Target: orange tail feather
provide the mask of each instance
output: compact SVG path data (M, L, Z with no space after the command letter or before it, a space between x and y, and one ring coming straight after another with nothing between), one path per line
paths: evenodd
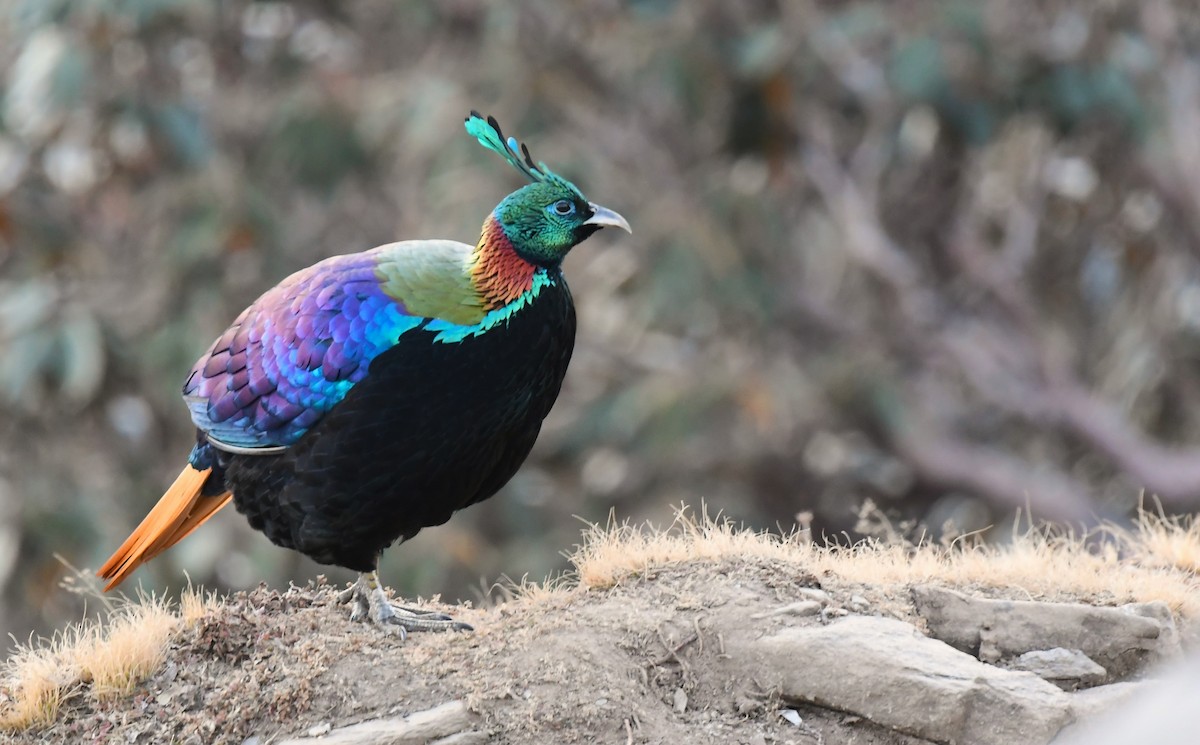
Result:
M212 469L198 470L188 465L142 522L99 570L96 575L109 581L105 587L106 591L113 589L140 566L187 536L228 503L231 496L229 492L213 496L201 496L200 492Z

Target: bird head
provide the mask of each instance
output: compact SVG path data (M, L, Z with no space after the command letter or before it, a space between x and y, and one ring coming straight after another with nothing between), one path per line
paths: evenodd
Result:
M496 208L493 214L518 255L531 263L543 266L554 266L560 263L570 249L603 227L618 227L631 232L628 222L614 211L589 201L575 185L549 170L543 162L534 163L527 147L513 138L505 139L496 119L473 112L466 120L466 128L481 144L498 154L533 182L506 196Z

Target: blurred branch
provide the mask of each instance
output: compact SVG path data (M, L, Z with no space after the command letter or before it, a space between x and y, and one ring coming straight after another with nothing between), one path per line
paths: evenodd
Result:
M1028 509L1035 519L1068 522L1077 525L1093 524L1097 519L1096 508L1083 485L1052 467L1033 467L1026 459L1005 453L994 447L968 444L926 425L916 423L914 418L891 430L893 445L926 481L983 495L999 505L1012 510Z
M977 209L966 209L957 228L949 249L967 278L994 295L1012 323L992 322L992 340L1003 339L1003 344L989 344L981 339L951 341L942 346L958 363L961 371L979 395L1008 413L1035 423L1062 427L1104 454L1134 481L1176 509L1200 508L1200 448L1169 448L1141 434L1117 408L1099 398L1080 381L1060 354L1054 355L1041 336L1034 303L1021 272L1013 264L1002 262L986 251ZM1032 245L1011 249L1014 244L1033 243L1040 231L1041 191L1031 187L1024 190L1030 201L1013 200L1006 223L1018 238L1008 237L1003 255L1032 256Z
M1056 417L1074 433L1108 456L1136 482L1174 509L1194 510L1200 507L1200 448L1170 448L1154 441L1139 432L1117 408L1101 400L1083 386L1066 384L1054 388L1041 400L1051 417Z
M884 230L878 216L878 182L882 169L876 163L880 156L879 152L867 143L859 147L854 158L860 179L871 179L866 184L856 180L837 161L833 153L829 126L817 116L809 118L807 131L809 142L802 154L802 163L805 173L816 188L832 218L845 238L843 248L856 263L892 292L906 321L917 328L927 327L934 318L935 298L926 285L917 266L891 239Z
M844 238L843 249L854 262L893 293L899 313L889 319L925 349L925 356L951 360L982 401L1012 416L1043 425L1059 426L1086 441L1134 480L1177 509L1200 506L1200 449L1171 450L1141 435L1116 408L1101 400L1074 377L1068 364L1043 341L1035 302L1028 290L1025 270L1036 252L1043 202L1034 161L1020 178L1022 198L1014 200L1006 213L1004 242L1000 252L986 249L978 209L967 207L953 230L948 250L968 280L996 300L1005 318L976 314L967 334L958 329L951 303L884 229L876 202L879 150L860 144L852 159L860 166L852 171L839 166L832 152L829 129L820 119L812 118L802 165ZM896 448L928 478L974 490L1005 506L1018 507L1030 501L1037 511L1056 518L1082 520L1094 511L1084 486L1052 468L1036 469L1021 459L957 442L942 432L946 428L912 422L933 420L932 411L946 406L928 407L902 415L903 424L890 429Z
M894 447L930 482L967 489L986 496L990 501L1014 509L1031 506L1037 515L1051 519L1087 522L1094 518L1094 509L1083 486L1051 467L1036 469L1020 458L958 440L945 433L946 427L934 424L933 410L944 407L925 407L917 411L911 404L898 406L891 416L882 417ZM879 193L877 182L862 185L838 165L828 146L827 130L815 121L803 159L805 169L845 239L843 248L855 262L894 293L900 313L898 317L907 328L906 338L922 340L941 349L947 346L937 323L934 309L945 305L918 267L884 231L873 196ZM877 178L883 169L861 165L878 159L878 152L856 151L859 177Z

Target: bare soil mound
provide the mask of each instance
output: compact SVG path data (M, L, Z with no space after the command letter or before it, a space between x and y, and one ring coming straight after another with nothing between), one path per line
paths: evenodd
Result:
M367 720L425 710L459 699L480 716L477 729L490 733L496 742L651 742L736 743L804 741L801 729L772 713L782 704L771 690L754 685L754 670L728 675L738 664L723 652L723 637L709 628L767 628L773 622L751 619L806 597L799 591L822 586L817 578L785 565L762 561L719 565L699 561L655 571L603 592L553 593L514 601L492 609L437 606L476 627L474 633L412 634L406 641L369 625L349 623L332 587L317 585L278 592L264 588L235 595L187 629L172 644L163 667L131 696L101 704L85 697L67 703L56 724L30 738L45 743L124 742L242 743L256 735L262 743ZM814 708L800 712L806 727L831 735L851 726L862 743L906 743L912 740L861 721L851 725L832 712Z
M903 564L884 551L836 554L709 525L676 536L596 535L576 556L579 577L568 586L525 588L509 601L487 609L426 603L476 627L474 632L411 635L406 640L370 625L350 623L334 589L322 582L281 592L262 587L183 613L162 657L145 678L131 681L131 693L96 694L94 674L75 671L49 719L8 735L20 743L228 743L251 745L313 737L335 742L546 743L854 743L892 745L948 741L904 726L886 726L852 707L834 706L791 692L778 670L805 667L806 659L764 659L753 644L809 629L836 628L855 618L913 624L912 634L928 645L912 588L930 583L956 588L976 597L1076 601L1098 606L1157 601L1180 621L1186 645L1190 620L1199 604L1194 573L1162 565L1110 563L1112 592L1086 592L1096 584L1088 553L1077 547L1041 551L1046 584L1038 588L1014 551L942 561L942 576L898 576L898 567L922 568L921 552L903 548ZM358 723L401 718L461 701L462 719L450 732L424 730L419 739L339 739L339 729ZM20 668L0 688L0 708L21 700ZM1069 696L1027 672L1000 671L1005 675L1024 676L1050 691L1046 701ZM1064 704L1054 729L1073 718ZM946 650L982 667L973 655ZM879 581L862 580L871 565ZM1151 588L1140 597L1125 587Z

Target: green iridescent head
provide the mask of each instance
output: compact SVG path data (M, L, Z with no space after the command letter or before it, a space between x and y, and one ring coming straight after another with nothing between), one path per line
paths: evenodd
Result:
M575 185L549 170L543 162L534 163L527 147L513 138L505 139L497 121L491 117L484 118L474 110L466 120L466 129L487 148L499 154L511 165L533 182L510 194L502 200L493 213L518 254L527 261L543 266L554 266L561 262L570 249L604 226L618 227L631 232L628 222L616 212L588 201Z

